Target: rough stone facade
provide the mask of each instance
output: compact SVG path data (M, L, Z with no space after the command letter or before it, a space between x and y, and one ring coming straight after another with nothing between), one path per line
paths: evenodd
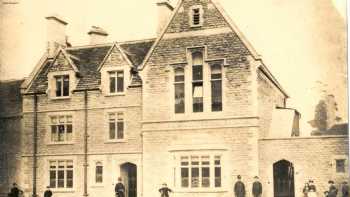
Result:
M306 138L292 137L292 130L281 127L279 132L284 132L288 138L274 138L271 133L273 114L276 107L285 109L288 96L234 25L227 17L217 3L211 0L180 0L167 27L157 39L91 46L73 47L60 49L56 58L44 60L38 68L36 73L28 78L23 95L23 113L21 138L21 166L19 183L26 195L31 195L35 186L37 194L41 195L50 181L50 161L73 161L73 188L52 188L55 196L113 196L118 177L122 177L127 189L128 197L146 197L157 196L162 183L167 183L177 197L208 196L228 197L233 195L233 187L237 175L241 175L246 186L247 196L251 196L251 186L254 176L260 176L264 187L262 196L274 196L272 164L284 159L295 165L295 197L301 196L300 189L306 178L313 178L321 190L325 189L325 180L334 179L337 183L348 178L346 173L338 175L331 170L326 170L340 154L348 162L348 141L346 136L334 137ZM203 53L203 112L192 112L192 54L195 50ZM51 138L52 126L50 116L68 115L72 117L72 141L53 143ZM222 110L213 112L211 108L212 99L210 66L215 64L221 65L222 81ZM174 68L184 67L185 113L175 114L174 81ZM109 115L113 112L123 112L125 137L118 140L109 140ZM63 98L55 97L53 75L63 73L70 76L70 96ZM210 169L208 179L204 180L205 168L197 172L202 179L188 180L191 187L183 186L188 177L183 169L185 165L203 165ZM111 80L109 76L117 71L123 72L124 91L110 94ZM199 26L191 25L193 7L201 14ZM103 166L102 182L97 184L97 165ZM292 118L293 128L297 127L298 119ZM322 173L317 170L305 173L315 165ZM34 111L35 94L37 98L37 110ZM316 161L309 160L313 154L317 154ZM33 139L34 131L38 131L36 141ZM33 173L37 174L37 179L33 181ZM35 160L38 166L33 170ZM33 123L37 115L36 127ZM37 152L33 151L36 142ZM192 175L196 171L187 171Z
M21 166L21 148L22 112L22 97L20 91L20 87L23 80L13 80L9 81L0 81L0 196L7 194L13 182L20 182L20 175L18 172Z

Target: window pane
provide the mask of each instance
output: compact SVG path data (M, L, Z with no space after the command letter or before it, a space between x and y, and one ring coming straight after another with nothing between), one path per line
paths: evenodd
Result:
M218 81L213 81L211 82L211 86L212 104L212 111L222 111L222 84L221 80L216 80Z
M211 66L211 77L212 81L214 79L221 79L221 71L222 73L221 69L221 65L215 65Z
M58 137L57 126L56 125L52 125L51 128L51 141L54 142L58 141Z
M192 55L193 66L194 65L202 66L203 64L203 56L202 52L194 52Z
M191 168L191 187L199 187L199 168Z
M123 139L124 137L124 122L122 122L118 121L117 126L117 139Z
M181 84L175 84L175 113L184 113L185 109L185 88L184 83L179 83Z
M189 162L188 159L189 161L188 157L181 157L181 166L188 166Z
M188 187L189 185L189 169L187 168L181 168L181 187Z
M63 85L63 96L69 96L69 76L64 76Z
M96 183L102 183L103 181L103 166L96 166L96 177L95 177L96 179Z
M215 167L215 187L221 187L221 167Z
M203 83L201 82L197 83L193 83L193 112L203 112Z
M64 134L65 132L64 125L58 125L58 141L61 141L59 142L64 141Z
M57 173L58 177L58 181L57 186L59 188L63 188L64 186L64 171L62 170L58 170Z
M193 68L192 71L193 79L194 81L199 80L203 80L203 72L202 65L195 65L191 68Z
M175 77L174 81L177 82L184 82L184 69L182 68L176 68L175 71Z
M53 117L51 117L51 124L57 124L57 117L55 116Z
M62 96L62 78L61 77L57 77L56 80L56 95L57 97Z
M210 172L209 167L203 167L202 170L202 187L209 187L210 185Z
M72 126L73 125L69 124L67 126L67 141L71 141L72 139Z
M116 92L115 88L116 86L116 82L115 77L110 77L110 84L109 85L110 89L110 93L115 93Z
M54 170L50 170L50 178L49 176L50 184L49 182L50 187L55 188L56 188L56 171Z
M109 125L109 139L115 139L115 123L114 122L110 122Z
M345 172L345 160L343 159L339 160L336 160L336 172L341 173Z
M73 186L73 170L67 170L67 188L72 188Z
M124 90L124 75L123 71L119 71L118 73L117 71L117 92L123 92Z

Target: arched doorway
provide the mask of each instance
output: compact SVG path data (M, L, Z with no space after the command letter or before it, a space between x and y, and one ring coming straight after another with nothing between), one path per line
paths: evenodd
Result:
M121 173L120 174L126 189L126 197L137 197L137 167L135 164L131 163L125 163L120 166Z
M294 170L293 163L290 162L286 160L281 160L273 164L273 168L274 186L274 197L295 197L294 184Z

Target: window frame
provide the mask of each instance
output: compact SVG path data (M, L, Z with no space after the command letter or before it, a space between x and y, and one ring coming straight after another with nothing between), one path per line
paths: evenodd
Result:
M58 192L74 191L77 184L76 183L76 163L75 159L71 158L58 158L54 157L56 158L51 158L47 159L47 168L48 173L46 177L47 177L47 185L49 185L51 186L51 171L53 171L51 167L52 166L51 163L55 161L56 165L54 169L55 173L55 187L51 187L51 191ZM63 181L64 185L64 187L58 187L58 180L59 162L64 162L65 164L63 168L64 177ZM71 170L72 172L72 187L67 187L68 182L67 173L68 175L68 170ZM69 161L72 165L71 169L70 167L69 169L67 164Z
M108 83L107 91L109 95L121 95L125 94L126 87L125 89L126 82L125 77L126 77L124 69L114 69L116 70L111 70L107 71L107 85ZM120 73L120 71L123 75L123 89L122 91L118 91L118 84L119 86L118 79L118 73ZM114 92L111 92L111 80L112 76L114 79Z
M349 159L347 155L337 155L333 156L331 164L331 165L335 166L333 168L333 173L334 171L335 175L343 177L343 176L347 176L349 172L349 166L348 168L349 162L348 164L349 160ZM342 172L338 172L337 169L337 160L344 160L344 170L346 171Z
M53 100L62 100L69 99L72 97L76 84L77 80L74 71L56 71L54 72L50 72L47 74L48 82L48 88L46 93L48 94L50 99ZM60 77L64 77L62 76L68 76L69 78L68 88L69 88L68 92L68 96L57 96L56 93L56 89L57 85L56 82L56 78ZM62 85L63 87L63 82ZM63 94L63 89L62 92Z
M94 176L94 184L96 185L100 185L104 183L104 169L105 169L102 161L96 161L94 167L95 167L94 170L95 170L94 173L95 171ZM100 174L101 180L101 181L96 180L98 179L97 168L100 167L101 167L102 171L101 176Z
M173 77L174 95L174 110L173 110L175 114L185 114L186 112L186 79L185 68L181 66L176 66L178 67L174 67L173 72L174 72ZM181 85L182 83L183 87L183 106L182 112L177 112L176 109L177 111L176 105L177 107L176 100L177 91L176 87L177 85ZM182 81L178 81L176 80L177 72L175 71L179 70L180 68L183 72L183 79Z
M106 129L105 140L106 138L105 143L112 143L127 142L127 127L126 114L126 110L124 109L120 109L118 110L109 110L105 111L105 131ZM117 130L118 124L117 126L118 120L118 113L122 113L123 119L123 138L118 139L117 136ZM114 136L115 134L115 138L113 139L110 138L110 116L111 114L115 114L115 119L114 123L115 131Z
M223 181L222 171L223 167L223 156L221 153L209 152L208 153L202 152L195 152L191 153L179 153L174 157L178 158L174 160L176 161L175 167L175 171L177 171L175 179L175 189L180 192L213 192L217 191L220 192L224 190ZM191 187L192 172L191 170L193 166L191 162L192 162L191 157L197 157L198 165L194 165L198 167L198 187ZM220 179L221 185L217 187L215 185L215 168L219 166L221 170L221 174ZM209 186L203 186L203 168L209 168L209 178L208 176ZM187 182L187 187L183 187L183 179L182 175L183 169L187 169L187 175L188 173ZM215 160L216 156L220 158L220 165L215 165ZM204 164L203 161L209 162L209 164ZM187 162L188 165L183 165L183 162ZM185 157L188 160L184 160ZM203 158L209 158L204 160Z
M75 144L75 131L76 129L75 124L74 113L70 112L66 112L68 113L51 113L47 115L47 120L46 135L46 139L47 145L68 145ZM59 119L60 117L64 117L65 121L63 124L64 126L65 124L64 131L64 141L53 141L52 138L52 126L57 126L62 124L60 124L59 123ZM68 142L67 137L67 125L71 124L71 138ZM52 118L56 118L56 124L54 123L52 123ZM66 121L68 120L68 117L70 117L70 122ZM58 127L56 127L56 132L58 132Z
M209 64L210 80L210 106L211 112L222 112L223 110L223 94L224 96L223 87L223 64L221 63L216 63L212 64ZM221 96L221 106L220 110L213 110L213 97L214 99L213 92L213 83L220 81L221 90L220 94L221 92L220 98ZM220 78L214 78L213 80L213 67L214 67L216 66L220 67Z
M191 95L191 104L192 108L191 112L194 113L203 113L205 110L205 68L206 64L205 63L204 50L202 49L203 50L198 50L191 52L191 90L192 88ZM197 111L195 111L195 98L201 98L202 102L201 103L201 110ZM201 74L200 78L202 79L196 78L195 80L196 74L195 76L194 69L196 67L201 67ZM200 64L196 64L194 61L195 54L200 54L201 58L201 66ZM198 91L199 88L201 91L201 93L202 97L194 97L196 90L196 86ZM200 88L199 87L201 87L201 89Z
M193 28L202 27L204 22L204 16L203 18L204 13L203 6L201 5L194 5L189 8L189 23L191 28ZM194 11L197 10L199 11L198 15L199 13L199 20L198 18L199 22L198 24L193 23L195 22L194 19L194 15L195 15Z

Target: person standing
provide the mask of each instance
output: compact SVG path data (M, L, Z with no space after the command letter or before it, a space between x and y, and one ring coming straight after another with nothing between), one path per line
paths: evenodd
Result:
M349 197L349 186L347 182L345 180L342 185L342 189L341 187L342 191L342 197Z
M245 197L245 186L243 182L241 181L241 177L239 174L237 177L237 181L234 186L234 191L235 197Z
M316 186L314 184L313 180L309 180L309 190L308 197L317 197L316 190Z
M19 197L20 190L18 189L18 185L15 183L13 183L13 187L11 188L9 196L14 197Z
M47 188L44 193L44 197L52 197L52 191L50 190L50 186L45 187Z
M255 180L252 187L252 193L254 197L260 197L262 194L262 185L259 180L259 177L257 176L254 177Z
M334 181L330 180L329 182L328 180L329 185L328 196L326 197L337 197L337 193L338 191L336 187L334 185Z
M125 187L122 182L122 180L119 176L118 181L118 182L115 187L115 191L116 197L125 197Z
M161 192L161 197L169 197L169 192L172 192L172 190L168 188L166 183L163 183L162 186L163 187L159 189L160 194Z

